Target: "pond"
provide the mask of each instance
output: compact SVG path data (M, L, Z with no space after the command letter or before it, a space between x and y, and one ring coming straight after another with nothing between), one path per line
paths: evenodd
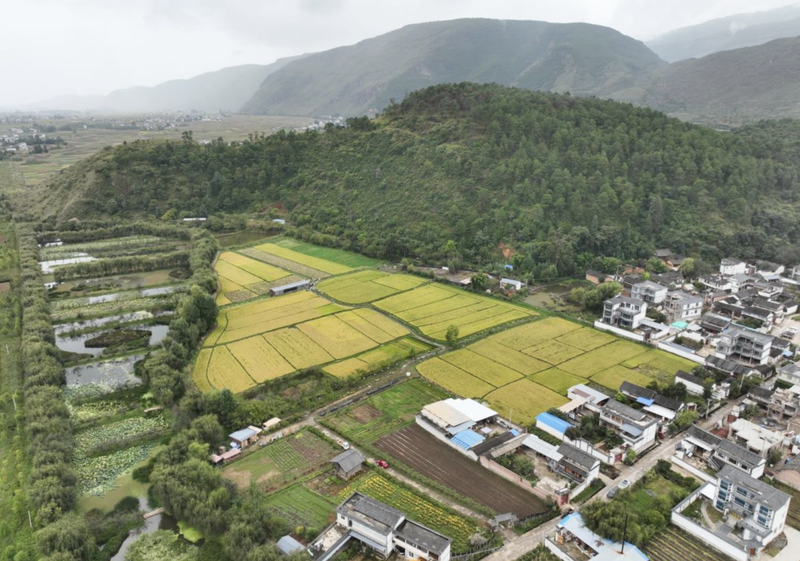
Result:
M146 356L142 354L118 359L96 362L65 369L67 389L78 388L84 386L95 386L100 393L104 393L127 387L140 385L142 381L134 375L134 364Z
M140 297L157 296L169 294L176 292L185 288L185 285L175 285L133 291L119 292L97 296L87 297L84 299L85 303L90 305L100 303L121 300L126 300Z
M75 336L61 337L56 330L56 336L55 341L58 348L63 351L72 353L87 354L97 357L103 355L106 349L102 347L87 347L86 342L91 339L95 338L110 331L103 331L84 334ZM160 344L164 339L169 331L169 325L151 325L138 328L133 328L134 330L149 331L150 335L148 346L154 346Z
M140 321L167 316L174 315L174 311L163 311L158 313L154 313L147 311L136 311L123 314L81 321L58 324L54 326L54 331L56 335L64 333L99 327L114 323L126 323Z
M49 274L53 272L54 268L60 266L93 261L97 259L84 253L83 254L77 253L75 257L40 262L43 274Z
M179 531L177 522L171 516L161 513L146 519L144 526L131 532L128 537L124 540L116 554L109 561L123 561L127 552L131 545L144 535L152 533L158 530L165 530L177 533ZM139 507L142 512L148 512L149 508L146 499L139 497Z

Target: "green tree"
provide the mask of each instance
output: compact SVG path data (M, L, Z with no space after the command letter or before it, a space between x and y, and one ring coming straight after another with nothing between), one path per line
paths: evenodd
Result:
M473 290L478 291L483 291L487 289L488 283L488 276L482 272L478 272L473 274L470 280L470 283Z
M452 324L447 327L446 333L446 341L449 346L453 347L458 343L459 335L459 330L458 325Z

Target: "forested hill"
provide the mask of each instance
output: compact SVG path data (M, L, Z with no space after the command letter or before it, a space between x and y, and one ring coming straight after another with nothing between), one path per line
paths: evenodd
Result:
M461 19L411 25L356 44L311 55L293 63L267 77L255 95L241 108L244 113L318 116L328 114L358 115L383 110L393 98L399 101L409 92L435 84L466 81L503 84L538 90L604 96L633 86L638 78L664 63L642 43L607 27L580 23L561 24L533 21L516 21L481 19Z
M352 119L349 127L315 133L282 133L237 144L141 141L107 149L61 173L47 188L46 212L57 212L60 220L102 215L129 216L139 213L157 217L172 209L198 214L260 209L280 202L301 233L317 232L316 242L339 243L353 250L395 259L407 256L442 259L446 240L455 240L465 262L486 263L497 258L499 243L519 251L523 267L540 273L543 267L555 267L560 275L581 271L593 255L648 256L657 245L687 254L695 252L710 258L729 254L791 262L799 260L800 217L797 142L764 142L783 127L782 136L800 138L796 123L782 122L725 134L679 121L654 111L614 102L513 89L494 85L459 84L432 87L412 94L376 120Z

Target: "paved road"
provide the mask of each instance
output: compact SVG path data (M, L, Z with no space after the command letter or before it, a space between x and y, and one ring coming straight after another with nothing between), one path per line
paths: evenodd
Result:
M553 535L560 519L556 518L528 532L509 541L499 550L486 557L484 561L512 561L533 549L547 537ZM658 449L652 451L631 467L626 467L621 470L616 482L627 479L633 482L638 480L648 471L653 468L660 459L667 459L675 452L675 445L682 440L683 435L678 435L669 439L662 441ZM698 423L705 428L713 428L716 423L730 412L734 406L741 402L743 397L729 403L713 414L706 420L702 420ZM608 487L590 499L587 503L599 500L605 500Z

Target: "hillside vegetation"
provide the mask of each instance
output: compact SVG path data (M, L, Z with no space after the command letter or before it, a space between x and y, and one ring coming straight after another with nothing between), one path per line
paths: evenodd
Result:
M661 58L669 62L702 57L717 52L764 44L776 39L794 37L800 35L800 6L794 5L766 11L733 15L704 22L700 24L673 30L651 41L647 41L647 46L657 53Z
M329 114L359 115L382 110L393 99L400 101L409 92L435 84L466 81L481 83L496 83L546 91L571 92L577 95L607 95L635 84L636 79L663 62L642 43L609 28L581 23L560 24L532 21L510 21L479 19L462 19L412 25L356 44L307 56L270 75L242 109L244 113L313 116Z
M678 252L714 257L731 254L793 262L799 259L800 218L796 182L798 178L797 124L791 121L746 128L732 135L680 122L655 111L614 102L527 91L492 85L461 84L436 86L412 94L376 120L351 119L348 127L300 134L281 133L240 143L138 142L107 149L65 171L44 189L49 194L40 211L54 219L136 215L160 216L172 208L197 214L258 210L274 204L284 205L300 236L391 260L413 255L427 261L453 255L447 240L458 240L457 251L466 262L484 263L497 258L499 243L519 251L521 269L572 274L588 264L594 255L649 256L655 246L667 246ZM772 139L776 130L786 141Z
M716 53L700 59L685 60L657 69L644 88L625 94L616 94L616 98L626 98L692 121L734 125L758 120L800 116L800 37L776 40L764 45Z

